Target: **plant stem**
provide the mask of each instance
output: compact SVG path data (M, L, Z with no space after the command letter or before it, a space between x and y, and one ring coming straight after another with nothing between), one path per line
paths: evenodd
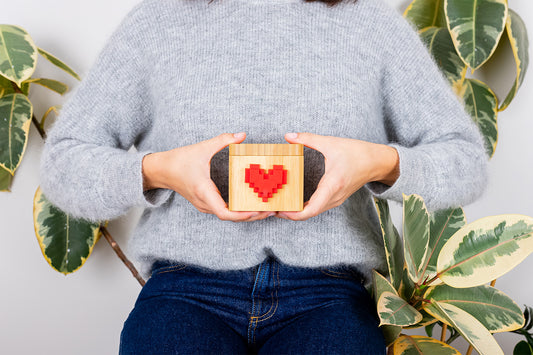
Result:
M446 338L447 324L443 324L442 328L440 341L443 342L445 342Z
M136 279L137 279L141 286L145 286L145 281L140 275L134 266L124 254L119 246L104 226L99 226L104 236L111 246L117 255L131 272Z
M465 355L471 355L473 350L473 346L471 345L469 345L468 349Z
M460 336L460 333L457 332L455 333L451 336L450 337L446 342L446 344L450 344L456 339Z
M32 121L34 124L36 128L41 136L43 140L46 140L46 133L43 129L40 124L37 120L35 116L36 115L32 115Z

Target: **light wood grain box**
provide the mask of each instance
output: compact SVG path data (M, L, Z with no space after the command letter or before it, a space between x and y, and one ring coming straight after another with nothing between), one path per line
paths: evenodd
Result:
M229 144L229 209L233 211L301 211L303 207L303 185L304 161L302 144Z

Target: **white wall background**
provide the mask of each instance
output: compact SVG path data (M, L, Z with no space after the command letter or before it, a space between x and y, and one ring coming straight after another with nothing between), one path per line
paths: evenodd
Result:
M32 214L33 197L38 184L38 164L43 143L36 129L32 125L28 146L22 163L16 173L11 193L0 193L0 224L2 228L0 254L0 354L113 354L118 352L119 334L140 290L140 286L102 238L84 266L73 274L65 276L53 270L43 258L34 233ZM56 0L18 0L1 2L0 23L20 25L28 31L38 46L52 53L74 68L83 78L107 39L122 18L140 0L104 0L82 1ZM499 116L499 138L496 153L490 163L490 182L485 195L475 203L465 207L468 220L472 221L485 216L507 213L517 213L533 216L533 140L531 136L533 129L532 101L533 97L533 69L530 69L517 96L508 109ZM497 287L508 294L521 306L525 304L533 305L533 283L531 279L533 255L498 281ZM481 78L487 81L501 99L513 82L514 65L509 53L490 60L490 73L480 72ZM108 230L124 248L141 211L133 209L125 216L110 222ZM35 107L36 117L41 117L49 106L64 103L64 98L34 84L30 97ZM35 77L47 77L60 80L74 87L78 82L40 57ZM510 7L519 13L527 24L533 46L533 2L529 0L509 0ZM521 338L512 334L500 334L497 338L506 354L511 354L514 344ZM408 0L385 0L401 12L408 6ZM399 205L393 211L396 221L400 220ZM462 353L467 347L462 344Z

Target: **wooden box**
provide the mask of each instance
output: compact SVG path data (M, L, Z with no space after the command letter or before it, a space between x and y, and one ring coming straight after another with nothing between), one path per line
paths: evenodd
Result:
M229 210L234 211L301 211L303 207L303 179L304 169L303 144L229 144Z

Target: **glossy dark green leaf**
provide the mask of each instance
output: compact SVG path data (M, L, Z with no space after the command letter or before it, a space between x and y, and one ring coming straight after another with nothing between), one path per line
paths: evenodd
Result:
M100 223L92 223L83 219L74 218L53 205L38 188L35 194L34 201L34 226L37 238L43 255L49 264L56 270L64 274L69 274L79 269L84 263L91 253L100 233Z
M496 94L484 83L476 79L469 78L464 80L462 94L465 108L479 128L484 138L485 144L485 148L489 157L493 156L497 144L498 136L498 127L497 123L498 109L498 104Z
M455 48L452 40L447 28L437 27L429 27L424 29L420 32L420 36L439 67L448 80L450 84L456 93L459 93L467 71L467 67L458 55Z
M494 52L504 30L508 11L507 0L473 0L469 1L461 0L445 0L444 8L449 30L455 46L459 55L466 64L474 70L478 68L486 62Z
M403 253L403 246L401 238L397 230L392 221L389 208L388 202L383 199L374 198L375 204L378 214L380 222L389 272L392 284L397 291L400 287L404 264Z
M21 82L30 78L35 70L37 62L37 50L29 34L21 27L13 25L0 24L0 74L14 82L20 87Z
M2 167L0 167L0 191L7 191L7 192L11 191L10 189L13 178L13 176L6 170Z
M46 51L41 48L38 48L38 52L46 59L52 63L54 65L63 70L78 80L82 80L81 79L78 74L63 62L54 56L50 53Z
M403 15L407 20L419 30L421 30L427 27L434 26L447 28L446 20L444 12L444 0L413 0L408 6L404 12Z
M506 23L506 30L516 63L516 78L511 89L504 100L501 104L498 110L501 111L508 107L508 106L515 96L522 83L528 68L529 60L529 43L526 25L520 16L516 12L509 8L508 11L508 15Z
M11 173L13 175L21 162L27 145L30 125L33 112L33 108L31 103L25 95L21 94L11 94L0 98L0 166Z
M428 255L429 231L429 214L421 196L415 194L409 195L403 194L403 235L405 260L410 278L416 283L421 284L423 280L423 271L426 259Z

